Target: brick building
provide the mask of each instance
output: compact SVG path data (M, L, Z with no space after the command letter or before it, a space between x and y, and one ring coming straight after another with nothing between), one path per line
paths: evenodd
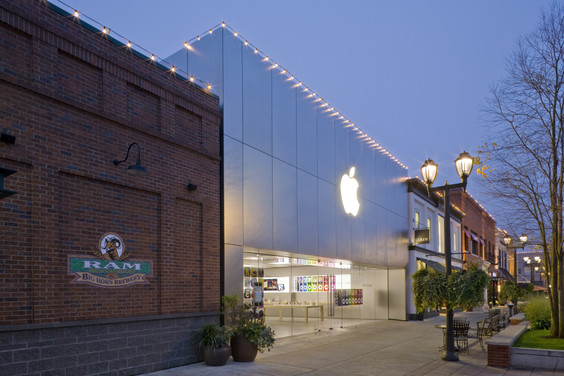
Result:
M464 213L464 217L462 221L463 230L462 241L462 250L469 253L464 254L464 259L468 262L480 263L485 260L488 264L497 264L495 248L496 246L496 223L493 217L470 195L466 192L460 191L453 191L451 194L451 202Z
M496 251L496 223L494 219L471 195L466 192L460 191L453 191L451 194L451 202L463 212L464 216L462 220L462 243L463 259L465 263L473 263L478 265L488 272L491 278L490 283L491 296L485 301L495 300L502 273L498 268L498 259Z
M24 0L0 2L0 126L4 134L0 143L0 166L5 176L4 189L18 192L0 201L0 373L4 375L79 374L136 374L198 361L192 336L195 329L219 318L221 249L220 190L220 118L218 97L173 75L147 58L52 5L42 1ZM126 168L137 161L149 171L147 176L129 175ZM130 147L129 159L116 167L111 161L124 159Z

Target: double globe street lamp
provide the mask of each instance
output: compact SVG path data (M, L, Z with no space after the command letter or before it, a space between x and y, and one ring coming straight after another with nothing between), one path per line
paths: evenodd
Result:
M524 248L528 240L528 236L525 234L523 234L519 237L520 243L514 244L512 237L507 234L503 238L503 242L507 249L513 249L514 260L513 271L514 283L516 287L518 284L517 261L517 248Z
M444 199L444 242L445 258L446 278L448 279L452 271L451 258L451 242L450 219L450 190L459 189L465 190L467 185L467 179L471 172L473 167L473 158L466 152L462 152L455 161L456 170L462 181L461 183L449 185L446 181L444 186L436 187L432 187L438 172L438 166L432 159L427 159L421 168L421 172L422 178L426 184L428 191L442 191ZM458 361L459 359L454 349L453 307L447 306L446 321L446 341L445 352L442 359L448 361Z
M542 260L541 257L537 256L536 255L533 259L527 256L526 255L523 259L525 263L531 267L531 284L535 285L534 276L534 271L539 269L537 268L542 264Z

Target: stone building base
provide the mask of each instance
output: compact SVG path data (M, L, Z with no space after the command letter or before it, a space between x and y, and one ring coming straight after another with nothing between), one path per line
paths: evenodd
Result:
M219 313L205 314L198 313L161 316L140 317L106 320L97 320L36 325L0 326L0 362L3 375L23 375L32 376L50 374L75 376L86 375L135 375L183 365L200 361L201 357L194 339L196 329L209 322L219 322Z

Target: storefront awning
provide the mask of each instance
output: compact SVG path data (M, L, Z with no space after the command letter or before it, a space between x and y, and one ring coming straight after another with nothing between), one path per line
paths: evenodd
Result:
M513 276L511 274L507 269L503 268L499 268L500 272L501 272L501 276L506 280L513 280Z
M471 236L474 241L479 242L479 240L478 236L473 233L471 233Z
M446 267L442 264L438 262L426 259L418 258L416 258L420 261L424 262L427 266L427 267L432 269L440 273L446 273ZM462 268L452 265L452 270L458 271L462 271Z

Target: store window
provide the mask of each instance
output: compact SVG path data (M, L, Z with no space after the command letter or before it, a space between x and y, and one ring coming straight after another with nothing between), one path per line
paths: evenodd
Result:
M457 242L457 237L456 228L454 232L453 230L453 250L454 252L458 251Z
M469 235L467 228L464 229L463 240L464 244L463 245L463 251L467 252L470 251L469 244Z
M471 252L476 255L480 256L480 244L479 244L477 235L472 232L471 235L472 236L471 243Z
M334 260L320 260L297 257L286 257L266 255L261 253L245 252L244 257L243 294L245 302L251 304L274 330L278 337L284 337L361 324L364 320L386 319L388 314L388 299L382 298L383 289L387 287L387 269L379 269L351 265L347 262Z
M431 219L429 218L427 218L427 229L429 229L429 242L432 242L432 236L433 238L432 234L431 223Z
M415 211L414 220L415 229L419 229L420 225L420 213L417 211Z
M424 262L418 259L417 258L416 265L416 269L418 270L425 269L427 268L427 264Z

